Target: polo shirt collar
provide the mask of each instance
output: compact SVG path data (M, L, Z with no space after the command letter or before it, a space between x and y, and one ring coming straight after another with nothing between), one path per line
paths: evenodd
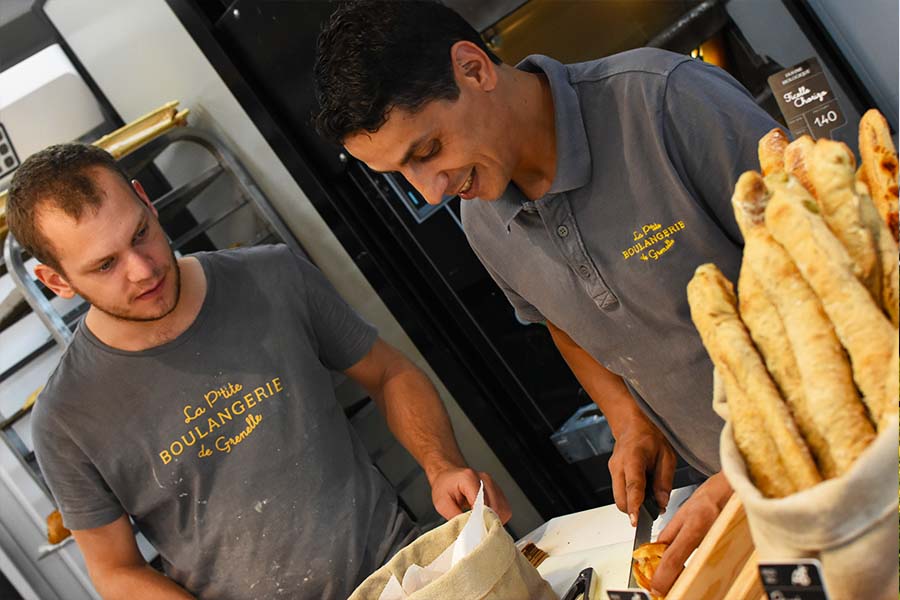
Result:
M569 81L567 67L561 63L544 55L530 55L515 67L530 73L542 72L547 76L551 91L554 107L557 160L556 171L548 196L580 188L587 184L591 178L591 158L579 100L576 91ZM511 183L502 196L492 203L507 230L527 200L515 184Z

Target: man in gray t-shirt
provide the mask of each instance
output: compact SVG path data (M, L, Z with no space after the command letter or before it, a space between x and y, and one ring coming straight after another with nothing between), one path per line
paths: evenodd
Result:
M659 505L668 504L677 452L708 477L658 538L670 544L652 581L658 595L667 591L732 492L718 468L718 439L723 422L711 411L712 367L691 320L684 288L698 264L713 261L734 278L740 263L742 241L729 207L733 183L742 171L756 167L756 142L777 124L727 72L685 56L653 49L642 49L568 66L545 56L529 56L516 67L503 64L463 19L441 3L360 1L338 7L319 37L316 71L320 108L318 130L376 171L400 171L433 205L454 194L462 198L462 224L470 244L524 322L545 323L561 355L607 419L617 441L609 465L616 505L635 521L648 482Z
M510 514L502 493L487 476L468 469L455 443L446 412L428 379L351 309L312 265L283 246L223 251L175 259L152 206L137 181L132 187L107 152L88 146L69 144L49 148L25 160L13 179L8 209L11 232L41 261L35 274L63 298L79 293L92 305L36 404L32 424L37 457L68 528L73 530L98 591L105 597L152 598L346 598L361 581L416 535L417 529L399 506L395 492L373 464L335 399L330 371L341 371L364 386L386 416L391 430L426 470L437 511L450 518L473 502L480 478L485 481L487 500L505 520ZM159 552L168 578L147 566L138 552L130 519Z

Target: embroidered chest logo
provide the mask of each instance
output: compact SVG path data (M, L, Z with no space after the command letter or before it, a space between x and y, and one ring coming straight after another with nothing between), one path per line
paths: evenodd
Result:
M633 245L622 251L624 261L636 256L643 261L658 260L676 245L676 235L685 228L685 222L680 220L665 228L659 223L648 224L633 232Z

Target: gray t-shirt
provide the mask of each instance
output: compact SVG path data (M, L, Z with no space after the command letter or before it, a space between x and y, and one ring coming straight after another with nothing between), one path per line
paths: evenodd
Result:
M414 526L398 506L397 495L374 466L335 398L330 370L344 370L359 361L373 345L378 334L341 299L318 270L282 245L196 255L207 277L208 292L196 321L172 342L142 352L124 352L103 344L82 324L36 404L32 423L37 457L69 529L102 527L127 512L162 556L167 574L195 595L218 600L260 598L345 598L363 579L412 538Z
M734 183L742 171L757 168L757 140L778 123L756 105L746 90L722 70L678 54L642 48L587 63L564 65L545 56L529 56L517 68L547 74L554 102L558 167L550 191L531 203L513 183L496 202L474 200L462 203L463 226L474 250L513 305L520 320L531 322L552 321L610 371L620 375L639 404L690 464L709 475L719 469L718 442L722 421L712 410L712 366L690 318L685 289L697 265L713 261L734 281L741 261L742 241L729 203Z

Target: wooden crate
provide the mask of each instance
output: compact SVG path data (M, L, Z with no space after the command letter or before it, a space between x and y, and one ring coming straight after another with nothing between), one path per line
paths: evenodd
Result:
M766 596L758 575L755 551L745 513L737 496L733 495L667 596L666 600L765 600Z

